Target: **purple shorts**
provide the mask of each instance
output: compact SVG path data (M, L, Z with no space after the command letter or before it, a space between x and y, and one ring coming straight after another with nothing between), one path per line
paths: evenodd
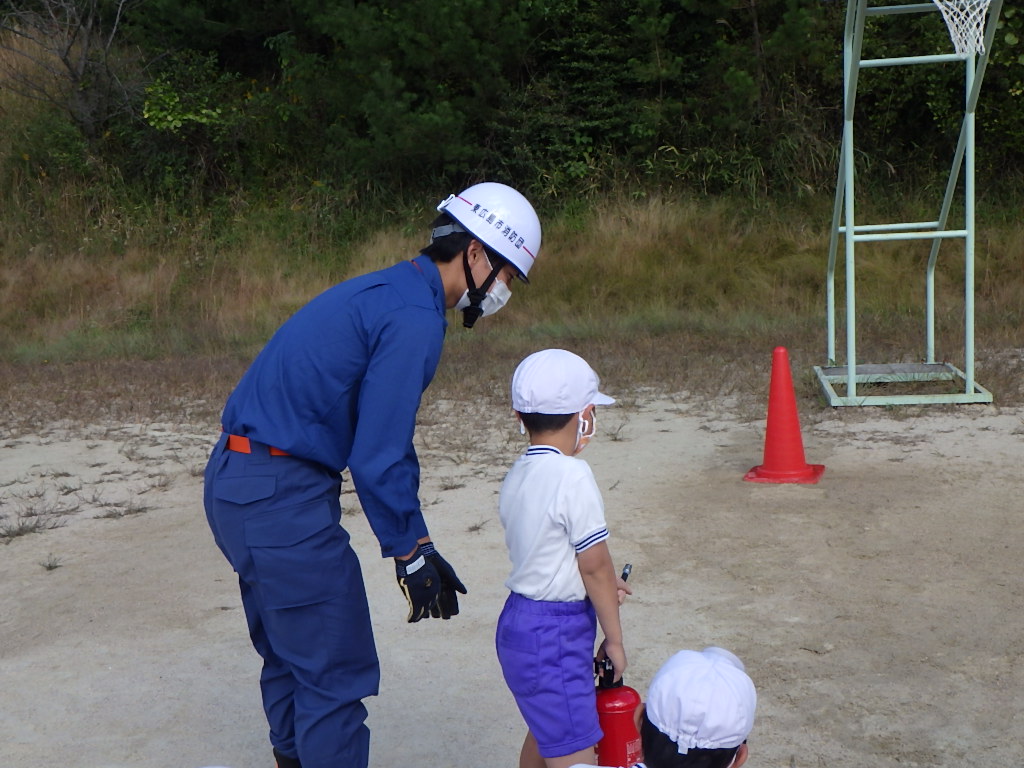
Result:
M589 600L567 603L535 601L511 592L498 621L496 635L496 649L506 682L528 727L538 743L540 755L545 758L564 756L595 745L602 737L597 714L593 665L596 624L595 612Z

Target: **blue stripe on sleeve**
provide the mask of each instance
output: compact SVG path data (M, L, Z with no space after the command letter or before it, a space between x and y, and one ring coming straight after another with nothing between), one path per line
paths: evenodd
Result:
M574 545L575 550L577 554L582 552L596 544L607 539L609 535L607 528L602 528L587 537L580 542Z

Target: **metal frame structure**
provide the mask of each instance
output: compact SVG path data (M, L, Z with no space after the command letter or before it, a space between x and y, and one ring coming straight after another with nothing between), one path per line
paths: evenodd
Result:
M940 11L933 2L902 5L869 5L868 0L848 0L844 38L844 128L830 239L826 289L828 349L826 366L813 366L831 406L892 405L935 403L991 403L993 395L974 380L975 112L980 88L1003 0L991 0L985 28L983 51L973 54L944 54L876 59L861 59L866 17ZM965 68L965 109L960 134L938 218L934 221L881 224L856 224L854 201L854 109L860 69L963 61ZM855 256L856 244L875 240L933 240L925 277L926 305L926 360L918 363L858 364L856 346ZM935 269L940 245L944 239L963 239L965 254L965 325L964 370L935 359ZM835 275L839 236L843 235L845 247L846 337L846 363L837 365ZM962 391L946 394L923 393L882 395L858 395L857 384L913 383L962 381ZM947 228L949 214L963 169L964 227ZM838 394L834 385L845 385L845 395Z

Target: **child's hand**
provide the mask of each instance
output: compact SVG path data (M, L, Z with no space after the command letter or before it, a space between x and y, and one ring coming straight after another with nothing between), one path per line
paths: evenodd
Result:
M617 595L618 603L621 607L625 600L627 595L632 595L632 591L625 580L620 577L617 577Z
M621 679L627 666L627 662L623 644L620 642L614 643L605 638L602 642L597 652L596 657L598 661L607 658L611 660L614 670L614 674L613 683Z

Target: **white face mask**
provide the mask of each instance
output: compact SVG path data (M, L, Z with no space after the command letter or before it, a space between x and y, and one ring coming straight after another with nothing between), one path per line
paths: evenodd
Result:
M592 409L589 421L584 417L582 411L579 415L577 433L577 437L573 455L577 455L585 448L596 433L596 409ZM589 423L589 429L586 428Z
M486 317L494 314L505 306L512 293L510 288L503 280L496 278L490 290L485 296L481 304L482 316ZM457 303L455 307L455 311L460 311L470 305L469 293L468 288Z
M483 312L483 316L493 315L505 306L512 293L507 283L500 279L496 279L492 288L485 297L481 305Z

